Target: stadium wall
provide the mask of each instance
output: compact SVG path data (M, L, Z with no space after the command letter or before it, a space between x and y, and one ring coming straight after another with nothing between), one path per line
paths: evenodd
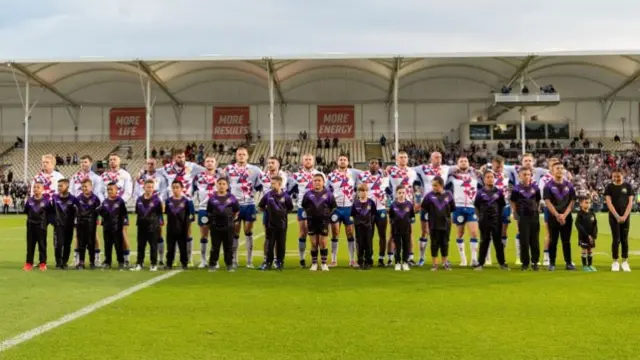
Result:
M621 118L626 118L625 136L638 136L640 120L638 101L620 101L615 103L608 114L607 121L603 122L604 107L598 102L594 101L564 102L558 106L530 112L528 116L537 116L540 121L561 122L570 123L573 132L582 129L591 137L622 135ZM74 122L65 107L35 107L32 112L30 126L31 140L36 142L53 141L106 141L110 139L110 107L83 107L79 113L78 132L74 133ZM467 123L486 113L486 103L399 103L400 138L441 138L453 130L457 132L460 124ZM194 106L182 108L181 125L177 123L173 108L169 106L159 106L154 109L152 129L153 140L212 139L213 129L213 106ZM317 105L292 104L281 109L276 107L275 127L278 139L294 139L300 131L306 131L312 139L316 138L317 128ZM354 104L354 117L353 122L355 138L370 140L379 138L383 132L388 138L393 131L393 120L387 106L383 103ZM0 106L0 141L13 142L16 136L23 136L23 108ZM264 137L269 131L269 105L250 105L250 126L254 134L259 128ZM520 115L516 109L501 116L498 121L520 121Z

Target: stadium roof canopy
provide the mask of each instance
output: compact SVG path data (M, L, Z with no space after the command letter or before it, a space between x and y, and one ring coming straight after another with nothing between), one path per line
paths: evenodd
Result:
M236 104L260 104L269 102L268 82L270 70L275 81L274 93L276 103L323 103L327 104L389 102L392 98L393 78L398 74L399 102L457 102L486 101L491 91L499 91L503 85L512 83L515 90L523 74L529 88L552 84L565 100L585 100L640 99L640 54L608 53L568 53L518 54L436 54L405 56L349 56L340 54L291 58L234 58L206 57L172 60L86 58L55 61L0 60L0 106L21 106L25 82L30 84L31 103L37 100L37 106L144 106L143 88L147 79L151 80L155 105Z

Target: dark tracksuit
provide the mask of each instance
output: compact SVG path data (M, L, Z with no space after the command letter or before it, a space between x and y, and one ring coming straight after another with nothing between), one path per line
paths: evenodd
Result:
M612 237L612 258L616 261L619 257L619 251L621 246L622 252L621 256L624 260L628 258L628 237L630 225L630 215L623 224L618 223L614 216L610 212L609 217L609 221ZM628 183L625 182L619 185L616 185L612 183L608 184L603 195L610 197L613 206L619 216L623 216L630 200L629 197L634 197L634 192L632 188Z
M358 263L361 268L365 265L373 266L373 230L377 211L376 208L376 203L368 198L363 202L359 199L355 199L352 208L351 215L354 219L355 231L358 253Z
M572 265L571 256L571 236L573 228L573 220L571 212L566 218L564 225L561 225L555 217L551 215L550 209L548 223L550 236L549 251L550 266L555 266L556 262L557 249L558 239L561 238L565 264ZM563 214L576 198L575 190L572 184L564 179L560 184L553 180L548 182L543 191L543 200L549 201L558 214Z
M143 196L138 197L136 203L135 212L137 216L136 224L137 226L137 265L143 266L147 244L149 244L150 250L150 261L152 267L157 265L158 250L157 252L158 241L161 236L161 225L163 222L162 203L160 199L157 195L153 195L148 199Z
M332 193L325 188L319 191L311 190L306 192L304 196L301 204L307 216L308 235L312 236L320 236L324 237L328 236L328 231L331 215L337 207L335 199ZM321 262L325 265L328 255L328 249L320 249ZM312 264L317 264L318 258L318 250L311 250Z
M483 187L478 190L475 200L474 205L479 218L479 227L481 239L479 254L479 262L480 266L484 265L491 243L493 242L497 260L500 265L505 265L504 245L502 243L502 218L503 210L506 205L506 201L503 192L495 187L489 188Z
M86 253L88 249L90 264L95 265L95 243L98 217L98 210L101 204L99 198L93 194L87 197L82 194L77 197L76 208L76 215L77 223L76 227L78 243L79 264L84 266Z
M283 265L286 249L286 238L288 222L288 213L293 210L293 203L289 195L283 191L277 193L273 190L266 192L257 206L265 213L266 241L266 262L268 266L272 265L275 257L277 264Z
M124 266L124 244L123 227L128 221L128 217L126 205L122 198L118 197L114 199L108 198L104 200L99 211L102 220L104 243L105 259L104 264L110 266L112 262L112 255L113 249L115 246L116 257L117 261L120 266Z
M540 252L539 232L540 232L539 210L538 209L541 198L540 192L537 186L532 184L526 186L522 184L518 184L513 188L510 201L514 204L514 210L517 217L520 240L520 256L523 268L527 268L531 263L535 264L539 262Z
M239 205L236 198L232 194L221 195L216 194L209 197L209 201L207 205L207 211L209 219L210 234L212 241L212 246L209 259L209 265L213 266L217 265L219 258L221 245L224 252L224 260L227 267L232 266L233 262L233 250L234 220L239 211Z
M187 250L188 230L194 219L195 210L192 201L184 196L178 199L172 197L166 200L165 208L165 212L167 216L167 229L166 233L167 243L167 267L171 268L175 259L176 243L180 253L180 262L183 267L188 266L188 255Z
M77 199L68 193L66 197L62 197L59 193L52 196L53 215L54 235L55 260L57 266L66 266L70 256L76 217L76 205Z
M389 216L391 227L391 232L394 242L396 250L395 253L395 263L408 262L411 243L412 228L411 230L412 221L415 217L414 207L412 202L406 200L401 203L394 201L391 205L389 211Z
M52 207L50 201L44 197L37 199L34 197L29 197L25 204L24 212L27 216L27 245L26 264L34 265L35 250L37 245L39 256L39 264L46 264L47 260L47 227L50 221L50 217L52 213Z
M591 249L595 247L595 241L597 237L598 231L597 219L595 214L591 211L585 212L580 210L576 217L575 225L578 231L578 242L579 246L583 249ZM589 236L593 239L593 243L590 243Z
M451 228L451 215L455 208L455 203L453 199L453 195L447 191L441 193L431 192L425 195L422 201L421 206L422 211L427 214L428 218L429 234L431 238L431 252L433 258L438 257L438 251L443 258L448 256L450 232Z

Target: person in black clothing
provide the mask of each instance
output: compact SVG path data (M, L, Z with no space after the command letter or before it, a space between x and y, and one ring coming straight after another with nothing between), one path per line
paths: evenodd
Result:
M276 175L271 178L271 190L264 194L257 207L265 213L266 243L266 260L259 269L264 270L272 269L271 268L275 260L277 270L283 270L284 259L286 250L286 240L288 221L288 213L293 210L293 203L289 195L283 191L282 186L283 179L280 175Z
M613 262L611 270L615 272L620 271L620 266L624 272L631 271L628 261L628 236L630 224L629 216L633 205L634 191L630 184L623 180L623 174L621 169L614 169L612 172L612 183L607 185L604 192L606 205L609 211L609 221L612 237L612 254ZM622 264L619 263L619 253L620 247L622 250Z
M69 179L60 179L58 182L58 194L54 194L52 198L54 234L54 243L56 266L57 269L67 269L67 264L70 256L73 239L74 228L76 221L76 198L69 193Z
M305 193L301 205L306 214L308 231L311 241L312 251L311 249L312 264L309 271L318 271L318 254L320 254L322 271L330 271L327 263L328 251L327 247L328 229L332 213L336 210L337 206L335 199L332 193L325 188L325 179L323 174L314 174L312 181L313 189Z
M93 193L92 182L91 178L85 178L81 183L81 189L82 193L77 197L76 206L76 218L77 220L76 227L78 243L78 251L79 261L75 268L81 270L85 268L85 256L88 249L90 265L91 270L95 268L96 252L96 236L98 216L98 210L101 204L99 198Z
M103 269L111 269L113 248L115 247L116 259L119 265L119 270L124 270L125 266L124 255L124 243L123 228L128 222L128 215L125 202L122 198L118 196L118 188L116 183L112 182L107 185L107 192L108 198L103 201L98 213L102 219L103 232L104 242L105 260L103 264Z
M573 220L571 212L574 207L576 196L575 190L571 182L564 180L564 166L559 161L552 166L552 170L553 179L547 183L543 191L543 197L550 216L549 217L548 226L550 234L549 253L549 271L554 271L557 252L558 237L561 237L564 258L566 266L566 270L576 270L571 260L571 239Z
M453 199L453 195L449 192L444 190L444 180L439 176L435 176L432 181L432 191L426 194L423 198L421 205L421 210L425 213L427 220L427 232L431 239L432 267L431 271L437 271L438 267L438 252L440 252L442 267L449 272L451 268L448 258L449 244L451 225L451 215L455 208L455 203Z
M539 214L539 205L541 198L540 192L537 186L532 183L532 173L530 169L523 167L519 171L519 175L520 183L513 188L510 200L512 208L517 221L520 237L520 258L522 263L521 270L524 271L528 270L530 265L534 271L539 271L538 264L540 256L540 250L539 233L540 229Z
M505 260L504 247L502 240L502 217L503 211L506 205L506 201L503 192L495 186L495 173L489 170L484 173L483 178L483 182L484 186L478 190L474 203L474 206L479 219L479 227L481 239L479 253L479 263L475 270L482 270L486 260L487 254L489 251L491 243L493 243L497 260L502 270L509 270Z
M36 246L38 247L39 257L39 267L40 271L47 271L47 228L52 210L51 203L43 195L44 185L37 181L33 186L33 196L28 199L25 205L24 212L27 216L27 248L26 261L23 270L28 272L33 269L35 250Z
M415 213L413 203L406 199L406 189L402 184L396 188L395 200L391 205L389 211L389 216L391 227L391 233L395 246L395 271L409 271L410 269L408 262L411 243L412 224L415 220Z
M210 196L207 206L207 213L209 218L210 234L212 241L212 245L209 260L209 272L217 271L221 245L224 252L224 261L228 271L231 272L235 271L233 264L233 250L234 222L239 213L239 205L237 199L228 192L229 184L227 178L218 178L216 184L216 195Z
M135 271L139 271L143 268L146 249L147 244L149 244L150 250L150 271L154 272L157 271L158 253L158 241L161 236L161 227L163 224L163 216L162 203L159 197L155 193L155 180L149 179L144 182L143 189L144 193L136 200L135 212L137 216L137 265L130 270Z
M591 209L591 201L589 197L581 197L579 200L580 209L578 212L575 223L578 233L579 245L582 249L582 264L584 272L593 272L597 271L592 264L592 249L595 248L595 242L598 233L597 220L595 213Z
M167 228L166 233L167 241L166 270L172 270L176 252L176 245L179 249L180 261L183 270L187 270L189 260L187 247L188 233L188 229L195 218L195 212L193 202L183 195L184 187L182 182L175 179L171 185L172 197L166 200L165 207L165 212L167 216Z
M359 268L365 270L369 270L373 265L373 229L377 212L376 207L376 203L368 197L369 187L365 184L360 184L357 188L357 198L352 205L351 216L354 220L355 227L356 243L358 254L357 256Z

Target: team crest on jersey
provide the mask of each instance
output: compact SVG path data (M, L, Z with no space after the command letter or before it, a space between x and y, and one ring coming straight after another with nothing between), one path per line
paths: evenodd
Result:
M283 196L280 200L281 203L285 203L285 199Z
M227 198L226 202L224 203L228 204L231 204L232 200L231 198Z
M532 195L533 194L535 193L535 189L534 188L530 188L529 191Z
M327 194L323 194L321 198L324 200L327 200L328 199L328 195Z
M408 212L409 211L409 207L407 206L406 206L402 208L403 213L404 212Z
M626 194L627 193L627 189L625 188L624 188L620 191L624 194Z

